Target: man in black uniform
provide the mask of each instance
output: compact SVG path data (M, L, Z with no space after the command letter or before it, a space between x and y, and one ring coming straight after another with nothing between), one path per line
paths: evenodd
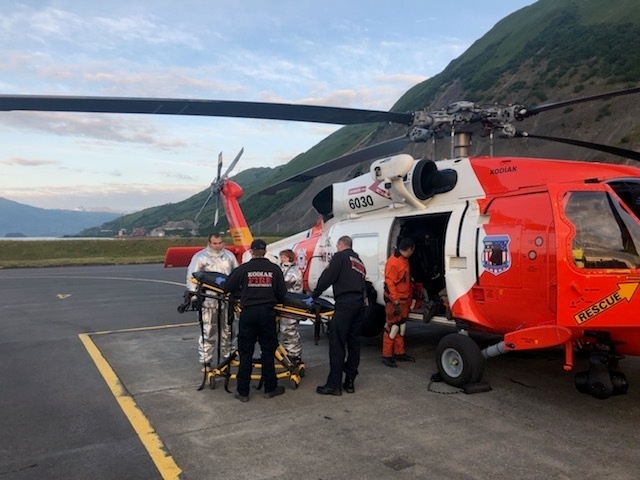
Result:
M364 314L365 284L366 269L359 257L352 249L352 239L348 236L343 236L336 242L337 253L333 255L327 268L323 271L311 296L316 299L328 288L333 285L335 308L329 331L329 346L330 370L326 384L317 387L317 393L325 395L342 395L342 387L348 393L354 393L354 381L357 375L360 358L360 343L361 327ZM344 385L342 383L343 371L345 375ZM347 358L345 363L345 353Z
M252 367L252 361L256 340L260 344L262 355L262 372L266 398L271 398L284 393L284 386L278 386L275 370L274 354L278 344L274 305L282 302L286 293L286 286L282 272L279 266L264 258L266 251L266 243L260 239L255 239L251 245L252 259L232 271L224 285L225 292L240 292L240 301L242 308L239 321L238 346L240 363L237 375L237 390L233 396L243 402L248 402Z

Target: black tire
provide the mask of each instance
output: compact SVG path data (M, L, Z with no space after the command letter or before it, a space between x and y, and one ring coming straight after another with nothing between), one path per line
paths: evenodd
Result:
M484 360L479 347L474 340L463 334L456 333L447 335L441 339L436 348L436 362L438 371L444 381L448 384L460 388L469 383L479 382L482 377L484 369Z
M385 307L376 303L375 303L365 307L364 317L362 322L361 335L364 337L374 337L381 334L386 321L385 311Z

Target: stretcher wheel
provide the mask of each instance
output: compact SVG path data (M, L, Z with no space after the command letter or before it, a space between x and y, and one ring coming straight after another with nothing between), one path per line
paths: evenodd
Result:
M304 378L305 376L305 370L304 366L300 366L298 370L298 375L299 373L300 378Z
M209 386L211 389L215 389L216 385L216 379L214 375L210 375L208 381Z
M298 377L297 376L293 376L290 378L292 385L293 389L297 389L300 381Z

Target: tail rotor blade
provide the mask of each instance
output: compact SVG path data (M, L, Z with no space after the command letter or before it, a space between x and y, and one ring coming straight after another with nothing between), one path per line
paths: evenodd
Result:
M194 221L198 221L197 220L204 209L213 196L213 192L211 192L200 209L196 215L194 219Z
M241 149L225 172L222 178L227 178L230 173L231 172L238 162L244 151L244 147L241 148Z
M222 164L223 163L222 156L222 152L220 152L218 157L217 176L216 180L215 181L216 185L220 180L221 176Z
M216 197L216 203L214 219L214 228L217 224L219 219L219 192L218 195Z

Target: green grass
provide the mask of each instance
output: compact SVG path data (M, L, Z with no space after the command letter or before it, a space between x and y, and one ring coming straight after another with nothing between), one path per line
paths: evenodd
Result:
M166 250L170 247L181 246L206 246L206 238L192 237L188 238L135 238L96 240L92 239L80 240L21 241L7 240L0 241L0 268L52 267L61 266L104 265L116 265L154 263L163 263ZM269 243L278 239L276 238L260 237ZM228 237L225 242L230 245L231 241Z

